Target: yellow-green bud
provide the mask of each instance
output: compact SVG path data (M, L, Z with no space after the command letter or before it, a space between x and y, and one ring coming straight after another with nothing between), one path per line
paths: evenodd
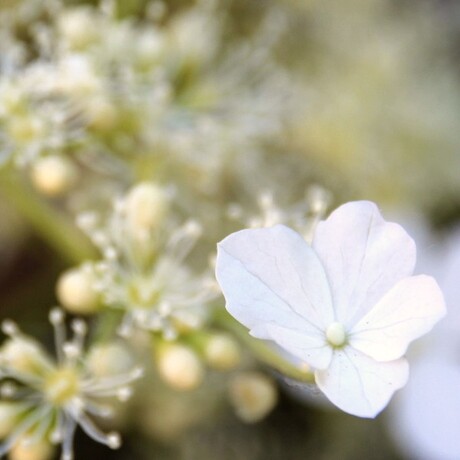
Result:
M204 348L204 353L206 361L211 367L222 371L231 369L237 366L241 358L241 351L239 345L231 336L221 333L223 334L213 334L208 340Z
M115 374L120 374L129 372L134 367L134 363L132 355L129 352L121 343L112 342L95 345L91 348L86 361L88 369L93 375L100 377L109 376Z
M199 386L204 378L204 371L202 363L196 353L188 347L180 344L164 344L159 352L157 364L160 375L165 382L175 389L180 390L190 390Z
M37 159L32 166L30 173L32 181L37 190L48 196L58 196L67 191L74 185L78 176L78 172L76 166L68 159L64 157L56 155L52 155Z
M80 314L91 314L96 312L100 307L99 296L94 287L94 280L92 274L82 267L78 267L67 270L59 277L56 288L57 297L62 306L67 310L73 313Z
M52 458L54 453L54 447L48 442L44 440L32 442L27 442L29 438L25 438L19 440L12 448L9 453L9 460L47 460Z
M21 337L14 337L5 342L1 350L1 359L5 365L23 373L35 373L42 374L48 371L52 365L50 361L38 343L37 343L32 340Z
M273 381L263 374L256 372L246 372L238 375L230 382L229 393L230 391L230 399L239 418L248 423L253 423L262 419L275 407L278 397L277 389Z
M168 208L167 198L163 189L152 183L145 182L137 185L130 190L125 199L125 210L129 234L135 241L140 242L148 239L152 230L162 224Z

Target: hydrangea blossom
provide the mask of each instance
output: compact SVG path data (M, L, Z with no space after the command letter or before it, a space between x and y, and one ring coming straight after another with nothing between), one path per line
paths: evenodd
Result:
M395 391L405 385L408 377L408 365L403 356L410 342L428 331L445 313L443 295L434 279L424 275L412 276L416 257L415 243L400 225L384 221L374 203L362 201L345 204L332 213L328 219L317 224L311 246L294 231L282 225L267 228L243 230L230 235L219 244L216 269L216 276L225 296L228 310L236 319L249 328L252 336L273 341L293 355L301 359L314 369L316 384L331 402L346 412L360 417L374 417L384 408Z

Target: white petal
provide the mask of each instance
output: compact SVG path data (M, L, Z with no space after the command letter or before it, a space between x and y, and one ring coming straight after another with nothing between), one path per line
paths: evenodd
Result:
M279 225L271 228L244 230L234 233L219 243L216 267L216 276L226 298L228 311L238 320L249 328L272 322L284 327L292 327L303 330L303 323L310 323L308 330L324 330L333 320L333 314L330 291L324 270L315 253L299 234L284 226Z
M313 247L325 268L331 287L337 320L343 323L349 328L374 306L380 298L400 280L412 274L416 257L415 244L401 226L384 221L375 204L365 201L346 203L333 212L326 221L319 222L313 240Z
M404 355L410 342L429 331L445 313L444 299L439 287L433 278L425 275L421 275L404 279L398 283L379 301L375 307L356 324L350 334L350 345L377 360L382 361L388 361L396 359Z
M346 349L335 351L328 369L315 371L315 379L318 386L333 404L346 412L360 417L373 418L387 405L394 392L406 384L408 377L408 363L403 359L387 362L378 362L356 350L346 346Z
M306 334L305 331L285 328L274 324L265 324L263 328L263 337L259 333L260 331L256 328L252 328L251 335L259 338L266 338L268 337L294 356L305 362L310 366L317 369L324 369L329 366L333 353L332 349L327 343L323 334Z

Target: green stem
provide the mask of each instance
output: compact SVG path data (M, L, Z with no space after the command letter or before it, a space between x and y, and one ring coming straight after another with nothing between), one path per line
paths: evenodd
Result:
M265 342L259 339L255 339L249 335L247 329L238 323L222 308L215 312L214 320L217 325L235 335L243 344L247 346L258 359L276 370L287 377L297 381L311 384L314 383L314 375L309 367L305 364L305 368L299 367L283 358L283 356Z
M58 211L43 199L38 196L24 181L20 175L9 168L5 168L0 173L0 191L7 201L12 204L15 208L48 243L72 263L78 264L85 260L96 257L96 253L95 249L89 241L79 230L70 219Z

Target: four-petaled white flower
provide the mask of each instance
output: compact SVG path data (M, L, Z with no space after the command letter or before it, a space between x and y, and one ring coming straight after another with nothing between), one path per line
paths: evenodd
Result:
M384 221L374 203L362 201L349 203L340 207L317 226L311 247L297 233L282 225L269 228L243 230L230 235L219 244L216 271L216 276L225 296L228 310L236 319L249 328L252 336L261 339L271 340L315 369L315 383L331 402L346 412L363 417L374 417L384 408L395 391L405 385L408 378L408 364L403 357L410 342L427 332L445 313L443 295L434 279L424 275L412 276L416 257L415 244L401 226Z

